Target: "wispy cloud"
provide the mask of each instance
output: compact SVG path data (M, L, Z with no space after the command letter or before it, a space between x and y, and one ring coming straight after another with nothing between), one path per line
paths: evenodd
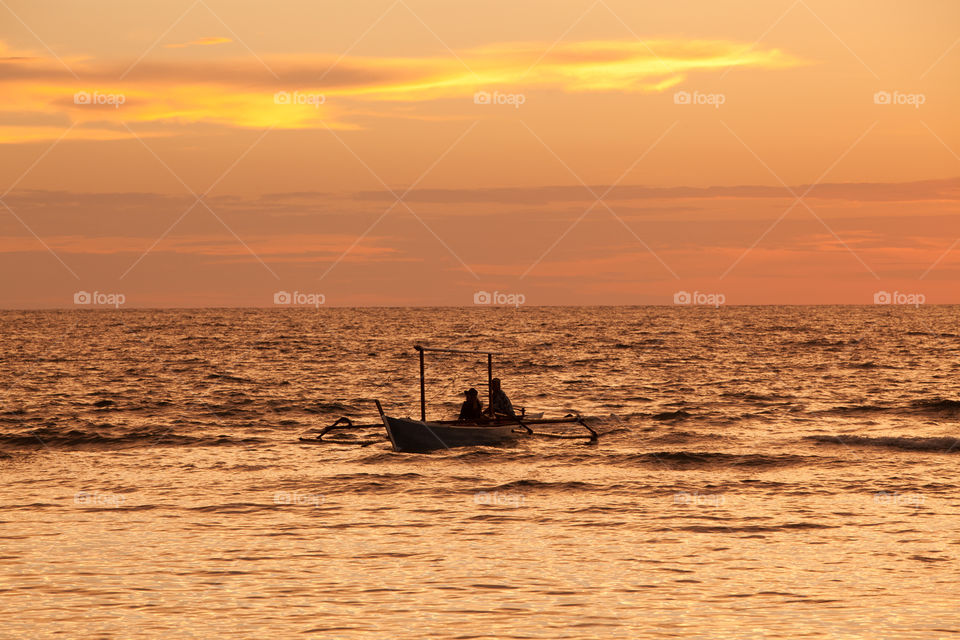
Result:
M232 38L222 37L204 37L185 43L174 43L163 45L167 48L185 48L195 46L207 46L225 44L233 42Z
M389 57L275 56L268 59L279 80L250 58L217 58L197 64L177 59L146 60L120 82L125 67L121 61L68 60L82 81L65 72L60 62L40 55L14 53L0 43L0 83L6 96L0 111L31 112L43 116L64 112L81 125L104 122L155 123L159 122L204 123L243 128L275 127L281 129L357 128L351 115L376 116L379 102L424 102L453 98L469 98L475 91L492 88L530 92L548 90L571 92L658 93L682 83L689 74L718 72L731 66L771 70L793 68L805 62L777 49L747 49L742 43L726 41L664 40L643 43L635 41L590 41L561 44L543 55L550 45L540 42L498 44L461 51L458 59L445 54L415 57ZM30 141L56 135L55 129L38 122L0 129L0 142ZM75 135L95 139L112 139L124 135L107 127L79 126ZM210 37L175 46L210 46L230 40ZM88 93L95 99L77 103L76 94ZM288 101L277 95L289 93Z
M607 193L607 201L714 199L794 199L793 193L809 192L808 199L842 200L856 202L960 201L960 177L953 178L893 183L822 183L810 190L810 185L794 185L788 190L782 186L754 185L652 187L639 185L592 185L589 191L581 186L550 186L462 189L417 189L404 198L409 202L466 204L473 203L542 204L569 202L593 202L596 193ZM362 191L353 196L359 200L389 202L392 194L385 191Z
M267 257L273 262L297 262L302 263L329 262L343 253L355 238L344 234L297 234L284 236L278 235L261 236L252 242L258 255ZM50 247L62 254L102 255L127 254L138 255L149 245L150 237L118 236L49 235L45 240ZM172 234L157 249L157 253L186 254L200 256L235 257L250 258L247 248L222 235L182 235ZM355 247L348 257L349 261L365 262L398 260L398 250L390 245L388 238L368 238L366 242ZM28 239L18 236L0 236L0 253L21 253L37 250Z

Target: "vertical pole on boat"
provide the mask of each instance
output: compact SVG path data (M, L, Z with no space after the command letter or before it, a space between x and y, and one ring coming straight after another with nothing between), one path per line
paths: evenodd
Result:
M492 404L493 393L492 388L492 352L487 354L488 373L488 409Z
M425 390L424 367L424 349L418 349L420 362L420 391L421 413L421 420L426 421L425 412Z

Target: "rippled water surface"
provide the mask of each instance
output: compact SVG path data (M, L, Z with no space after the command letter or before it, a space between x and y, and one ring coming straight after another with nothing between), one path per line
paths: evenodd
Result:
M879 307L399 309L6 312L0 315L3 347L0 351L0 606L6 613L0 638L140 638L281 637L354 638L955 638L960 634L958 553L960 549L960 309ZM340 416L373 423L376 397L392 415L418 415L416 344L497 350L495 369L515 404L553 416L579 410L602 435L596 446L576 440L522 439L516 445L401 455L382 442L366 446L299 442ZM482 358L432 355L427 360L429 416L445 418L456 411L459 390L486 381ZM360 442L381 434L343 432Z

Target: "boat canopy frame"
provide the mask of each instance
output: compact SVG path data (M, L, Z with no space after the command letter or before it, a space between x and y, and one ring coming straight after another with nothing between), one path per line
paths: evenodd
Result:
M488 389L488 407L492 406L493 394L492 386L493 374L493 355L503 355L503 352L428 347L417 344L413 347L419 354L420 388L421 421L426 421L425 367L425 352L429 351L443 353L448 353L470 355L485 355L487 359Z
M558 439L576 439L589 438L589 444L597 444L600 435L577 413L559 418L524 418L522 408L520 417L496 416L492 418L496 424L515 423L518 428L512 429L514 433ZM425 352L432 352L471 355L485 355L487 360L489 400L492 406L493 356L505 355L501 352L430 347L415 344L414 349L419 353L421 422L426 423L425 367ZM383 440L324 440L323 436L329 432L335 430L376 428L382 426L387 427L387 436L393 441L390 432L389 421L379 401L375 400L383 424L354 424L348 417L341 417L329 426L322 428L314 438L301 437L299 441L307 441L315 443L326 443L349 444L365 446L377 443ZM528 425L557 424L578 423L588 431L589 436L576 436L533 431ZM469 427L458 420L439 420L432 424L444 426Z

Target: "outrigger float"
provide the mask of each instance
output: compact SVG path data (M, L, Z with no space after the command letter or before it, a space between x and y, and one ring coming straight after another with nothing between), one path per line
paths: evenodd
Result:
M437 348L414 345L419 354L420 374L420 419L402 418L387 415L378 399L374 401L383 424L354 424L349 418L343 417L323 429L314 438L300 437L303 442L367 445L382 442L383 438L374 440L330 439L324 440L323 436L332 431L349 429L362 430L376 429L383 426L394 451L420 453L457 447L505 444L524 437L546 437L560 439L587 439L589 444L597 443L598 433L587 424L579 414L569 414L562 417L544 418L542 414L527 414L522 407L519 415L513 416L498 415L491 419L472 421L446 420L426 420L425 352L434 352L473 355L485 355L487 359L488 387L488 407L492 398L493 356L502 354L492 352ZM588 435L575 435L535 432L530 425L553 425L557 424L579 424L588 431Z

